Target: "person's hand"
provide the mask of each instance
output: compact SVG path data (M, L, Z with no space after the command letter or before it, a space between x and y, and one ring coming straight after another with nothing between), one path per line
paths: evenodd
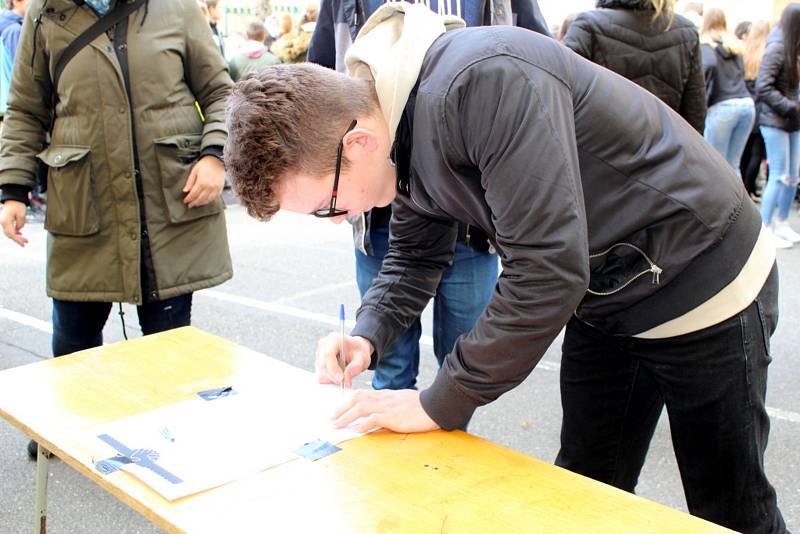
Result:
M187 193L183 201L190 208L202 206L216 199L221 193L223 189L225 180L225 170L224 166L220 160L213 156L204 156L196 162L191 171L182 192Z
M7 237L19 245L24 247L28 243L28 239L22 235L21 230L24 226L27 209L25 203L13 200L6 200L2 205L0 212L0 226L2 226L3 232Z
M353 393L344 404L339 407L334 414L334 427L341 428L348 426L360 432L366 432L378 428L382 428L401 433L410 433L432 431L440 428L425 412L420 401L420 393L416 390L407 389L405 390L358 390Z
M374 349L371 343L365 338L358 336L344 336L345 354L345 364L344 375L338 361L340 349L340 333L332 332L318 342L315 361L315 370L319 383L326 384L340 384L343 378L345 387L351 387L353 378L369 367Z

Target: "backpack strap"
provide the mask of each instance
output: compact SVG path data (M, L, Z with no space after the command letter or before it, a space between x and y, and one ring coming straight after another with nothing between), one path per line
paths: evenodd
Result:
M58 84L64 69L71 59L73 59L78 52L102 34L126 18L144 4L146 0L135 0L131 2L125 2L118 0L115 8L97 21L74 40L69 45L60 56L53 73L52 82L53 92L57 94Z

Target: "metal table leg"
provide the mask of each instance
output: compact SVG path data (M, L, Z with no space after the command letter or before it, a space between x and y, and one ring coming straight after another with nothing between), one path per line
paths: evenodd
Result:
M36 511L36 522L34 534L46 534L47 498L48 469L49 465L49 453L39 443L37 458L36 489L36 499L35 503Z

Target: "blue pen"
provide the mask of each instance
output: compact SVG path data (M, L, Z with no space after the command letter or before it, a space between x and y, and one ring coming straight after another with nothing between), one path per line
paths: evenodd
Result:
M345 349L345 311L344 304L340 304L339 316L340 324L340 349L337 361L342 371L342 379L340 383L340 389L344 391L344 371L346 366Z

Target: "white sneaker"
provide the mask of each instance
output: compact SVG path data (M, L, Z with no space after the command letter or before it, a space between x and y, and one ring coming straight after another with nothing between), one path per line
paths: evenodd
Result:
M800 235L792 229L786 221L775 221L772 227L773 235L792 243L796 243L800 242Z
M777 249L786 249L790 248L794 245L791 241L784 239L780 237L774 233L773 228L767 227L768 232L774 247Z

